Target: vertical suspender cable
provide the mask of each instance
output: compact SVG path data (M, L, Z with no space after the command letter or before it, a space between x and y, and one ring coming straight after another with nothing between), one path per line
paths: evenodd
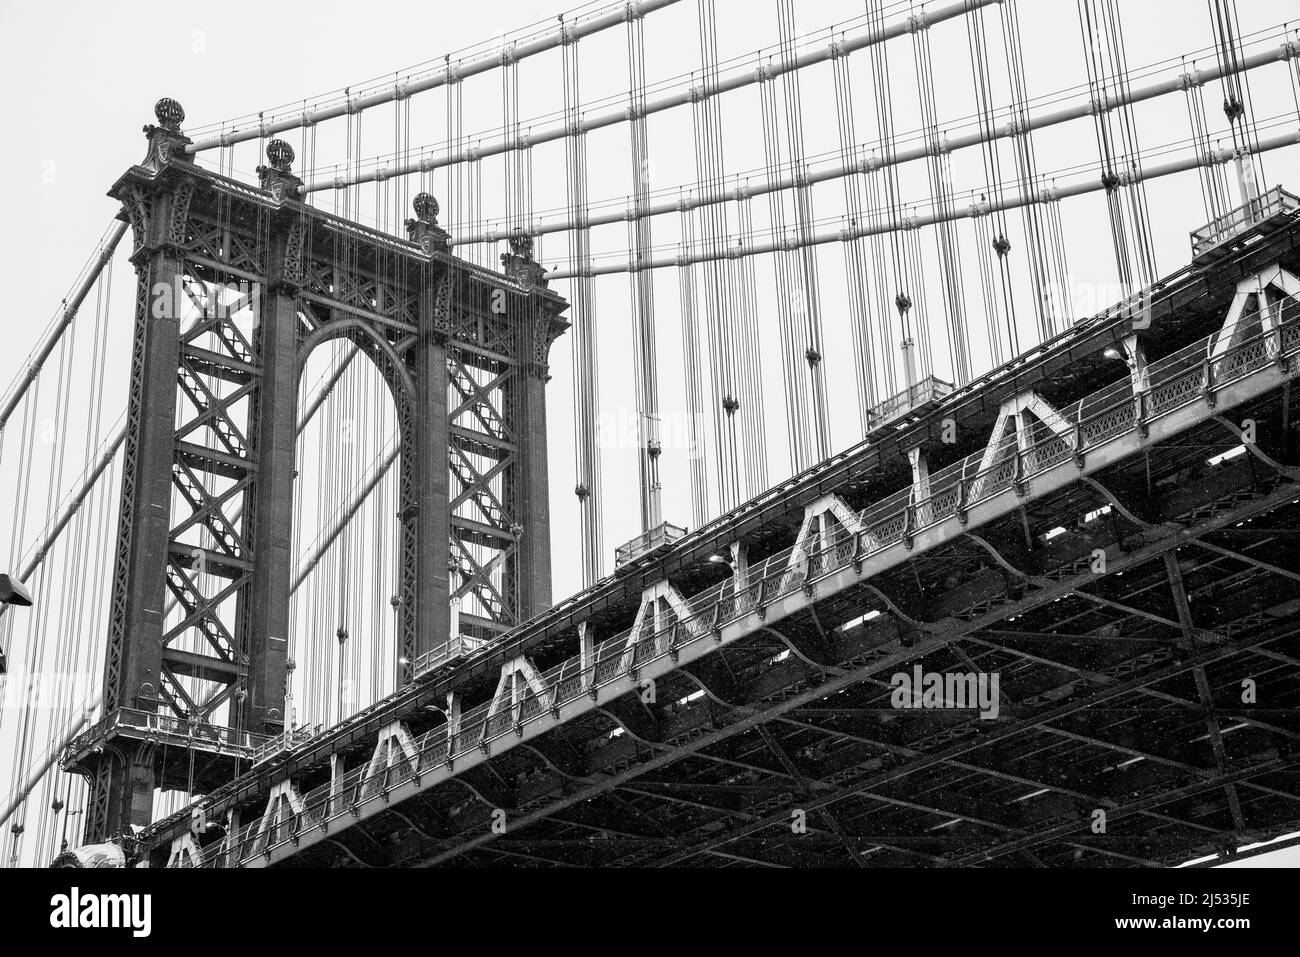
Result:
M688 262L678 267L678 275L685 392L687 411L687 430L693 528L701 527L709 519L707 471L705 467L705 430L699 427L703 420L703 372L699 346L696 280L696 267ZM691 212L683 210L681 215L682 255L688 259L696 252Z
M873 43L869 49L874 77L873 87L882 160L881 170L884 189L884 214L889 222L898 223L903 221L897 173L892 95L886 51L883 43ZM913 300L908 292L905 239L897 228L890 232L890 263L895 293L893 304L899 318L900 351L904 369L905 386L910 389L916 382L912 311ZM885 13L883 0L870 0L867 10L875 34L883 34ZM894 391L891 358L890 392Z
M735 262L736 271L733 278L733 287L739 290L738 302L740 309L738 348L740 376L739 412L743 426L741 446L745 481L745 496L750 499L769 488L766 439L767 435L759 326L759 305L753 256L739 256ZM740 235L738 253L753 242L752 199L739 187L738 212Z
M810 187L807 183L800 72L789 68L797 58L793 0L778 0L778 14L783 62L787 67L781 78L785 107L787 152L795 185L793 195L797 240L801 246L793 253L792 264L799 297L797 301L805 366L798 386L808 390L811 416L810 448L816 462L827 458L831 452L830 420L826 389L824 364L825 348L822 327L817 248L809 242L815 226Z
M725 259L728 229L726 204L716 202L699 207L698 212L705 248L711 258L703 264L707 335L711 383L710 394L713 425L716 478L719 509L726 512L741 500L737 424L737 414L744 422L754 413L737 380L747 355L735 330L738 299L732 263ZM721 133L722 123L716 88L719 79L715 0L699 0L697 7L701 68L699 83L693 86L692 107L697 181L703 197L717 197L725 191L725 165ZM700 495L707 500L707 489L701 489Z
M635 385L638 422L641 513L643 532L662 524L659 461L661 450L654 317L653 275L650 270L634 269L631 273ZM645 65L643 19L634 7L629 7L627 24L629 85L629 107L633 185L633 208L635 215L629 227L632 263L637 266L650 255L652 247L650 218L643 213L648 205L651 170L649 163L645 109Z
M966 384L971 378L969 347L967 336L966 297L962 281L962 267L954 223L946 217L935 226L936 251L942 276L941 288L948 335L950 365L956 385ZM928 28L923 23L913 34L913 47L924 134L934 149L929 162L931 193L936 214L952 218L955 210L950 173L950 159L938 130L933 70Z
M603 565L603 541L601 463L597 414L599 403L599 371L596 319L591 277L588 273L591 260L590 231L586 224L588 202L586 134L578 132L581 111L579 46L576 39L566 39L562 46L565 121L573 135L566 137L566 195L573 229L568 232L569 258L576 275L572 285L571 334L574 417L575 494L578 502L583 584L588 587L600 577Z
M782 245L773 255L782 361L783 385L786 413L786 437L791 472L799 472L812 464L812 454L808 444L808 397L801 385L802 369L798 346L799 339L797 326L802 306L801 295L792 282L791 253L786 246L790 241L786 226L785 201L783 192L769 192L768 199L770 226L773 242ZM759 86L765 156L765 176L769 181L781 173L781 120L769 68L761 64Z

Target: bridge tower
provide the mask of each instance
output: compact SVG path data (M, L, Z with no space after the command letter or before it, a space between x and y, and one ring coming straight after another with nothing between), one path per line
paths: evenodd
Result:
M460 632L489 639L550 605L545 389L549 346L567 327L564 299L549 291L527 236L515 235L500 274L454 257L433 196L420 194L402 240L300 203L289 144L272 139L258 189L197 167L187 153L181 105L165 98L154 107L159 125L145 126L149 153L111 189L132 229L137 285L117 553L112 578L102 720L68 746L62 764L90 781L85 840L99 841L150 821L154 788L208 792L249 767L254 750L285 729L286 660L292 571L291 543L299 378L310 351L327 340L346 338L374 362L392 394L400 433L397 627L400 680L411 681L418 658L449 640L451 598L460 599Z

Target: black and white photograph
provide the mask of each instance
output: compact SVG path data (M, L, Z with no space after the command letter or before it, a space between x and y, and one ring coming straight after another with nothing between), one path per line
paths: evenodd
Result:
M0 0L0 77L6 90L0 281L6 300L0 368L0 866L31 928L161 942L196 907L235 926L278 894L304 908L278 931L379 914L385 900L477 909L493 895L555 895L538 930L573 908L706 899L760 926L766 901L832 886L879 911L957 886L987 913L1061 907L1059 930L1152 940L1150 930L1228 936L1293 925L1274 871L1300 867L1300 141L1300 7L1291 0L504 0L483 4L331 0Z

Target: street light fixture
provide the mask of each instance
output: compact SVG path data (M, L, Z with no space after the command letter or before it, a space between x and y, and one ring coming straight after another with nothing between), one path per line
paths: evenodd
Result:
M1139 362L1137 348L1141 347L1131 347L1128 342L1121 341L1107 346L1102 353L1103 357L1112 360L1122 360L1132 368Z
M31 595L25 585L17 579L7 574L0 574L0 603L25 607L30 607L33 603ZM0 676L7 674L7 660L4 650L0 647Z
M16 578L6 574L0 574L0 603L28 607L32 605L33 601L30 593L24 584Z
M1131 341L1120 341L1107 346L1103 349L1102 356L1107 359L1124 361L1130 372L1135 393L1146 392L1149 387L1145 359L1140 341L1135 337L1131 337Z

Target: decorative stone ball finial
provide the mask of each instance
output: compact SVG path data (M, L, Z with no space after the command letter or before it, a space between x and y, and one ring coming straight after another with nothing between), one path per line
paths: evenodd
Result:
M413 205L418 221L435 225L437 224L437 217L440 211L439 203L434 196L426 192L421 192L414 197Z
M509 242L511 252L516 256L526 259L532 259L533 243L533 239L521 228L516 228L510 237Z
M286 142L279 139L272 139L268 144L266 150L267 157L273 169L285 173L291 172L292 164L295 158L294 149Z
M163 128L173 132L179 132L186 115L180 103L171 98L164 97L157 101L154 108L155 115L159 123Z

